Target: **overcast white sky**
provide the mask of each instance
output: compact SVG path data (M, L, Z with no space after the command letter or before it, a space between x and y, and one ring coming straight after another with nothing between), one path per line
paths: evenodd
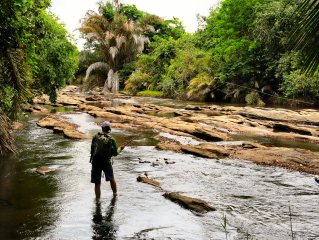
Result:
M196 16L198 13L202 15L208 15L209 9L217 4L220 0L122 0L121 2L123 3L136 5L138 9L160 16L166 19L170 19L173 17L178 17L182 21L184 26L188 32L194 32L197 28L197 21ZM78 38L78 34L76 30L79 26L79 20L84 17L85 13L89 10L97 11L97 0L52 0L52 4L51 11L61 19L65 24L70 33L74 35L77 40ZM79 40L78 43L78 47L81 48L83 41Z

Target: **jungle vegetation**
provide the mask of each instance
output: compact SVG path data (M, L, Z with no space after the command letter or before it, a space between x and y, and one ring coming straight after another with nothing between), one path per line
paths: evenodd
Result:
M97 70L103 67L108 69L108 74L104 74L99 83L92 81L87 86L95 86L103 84L105 80L116 73L116 89L124 87L125 91L135 94L141 91L160 91L164 97L205 101L239 102L251 104L278 104L290 102L286 99L302 99L306 101L317 102L319 97L318 52L318 42L316 36L318 25L314 17L318 16L319 1L306 0L222 0L220 4L212 8L208 17L199 16L199 29L193 34L186 33L178 19L164 20L159 17L140 11L133 5L127 5L116 2L100 3L99 13L88 12L82 26L82 31L87 40L87 49L79 55L89 54L98 56L89 69L84 82L89 83L89 76L93 70ZM109 91L112 84L109 79L108 83ZM130 25L130 32L124 27ZM305 13L309 12L310 16L306 17Z
M56 100L56 90L66 84L66 82L73 78L77 68L78 60L78 52L64 26L60 24L55 16L47 11L50 4L50 0L2 0L0 3L0 17L1 21L0 28L0 118L1 122L0 133L0 155L14 151L13 142L10 133L10 121L16 119L24 104L31 101L34 94L44 93L48 94L53 102Z

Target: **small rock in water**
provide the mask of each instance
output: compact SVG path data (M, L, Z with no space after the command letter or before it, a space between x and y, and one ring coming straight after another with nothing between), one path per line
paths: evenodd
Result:
M47 173L55 171L55 169L50 168L46 166L41 166L36 169L36 173L40 174L41 175L45 175Z
M139 161L139 163L151 163L151 162L146 160L144 161L140 160L142 161Z
M318 184L319 182L319 178L315 177L315 180Z
M154 167L156 166L160 166L159 165L158 163L154 163L154 162L150 165Z
M167 161L166 159L165 164L175 164L175 162L173 161Z

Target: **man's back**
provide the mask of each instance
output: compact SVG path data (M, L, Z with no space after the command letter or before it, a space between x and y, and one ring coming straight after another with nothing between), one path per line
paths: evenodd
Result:
M118 152L117 145L114 139L108 134L103 132L104 133L99 132L94 136L92 140L91 151L91 161L110 161L111 157L114 156L118 155Z

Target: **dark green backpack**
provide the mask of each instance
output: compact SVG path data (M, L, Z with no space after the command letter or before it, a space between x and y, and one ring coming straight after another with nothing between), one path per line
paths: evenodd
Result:
M93 159L97 159L102 160L106 159L109 160L113 155L114 150L113 149L112 137L106 134L100 133L98 133L95 137L95 148L93 149L93 153L92 155Z

